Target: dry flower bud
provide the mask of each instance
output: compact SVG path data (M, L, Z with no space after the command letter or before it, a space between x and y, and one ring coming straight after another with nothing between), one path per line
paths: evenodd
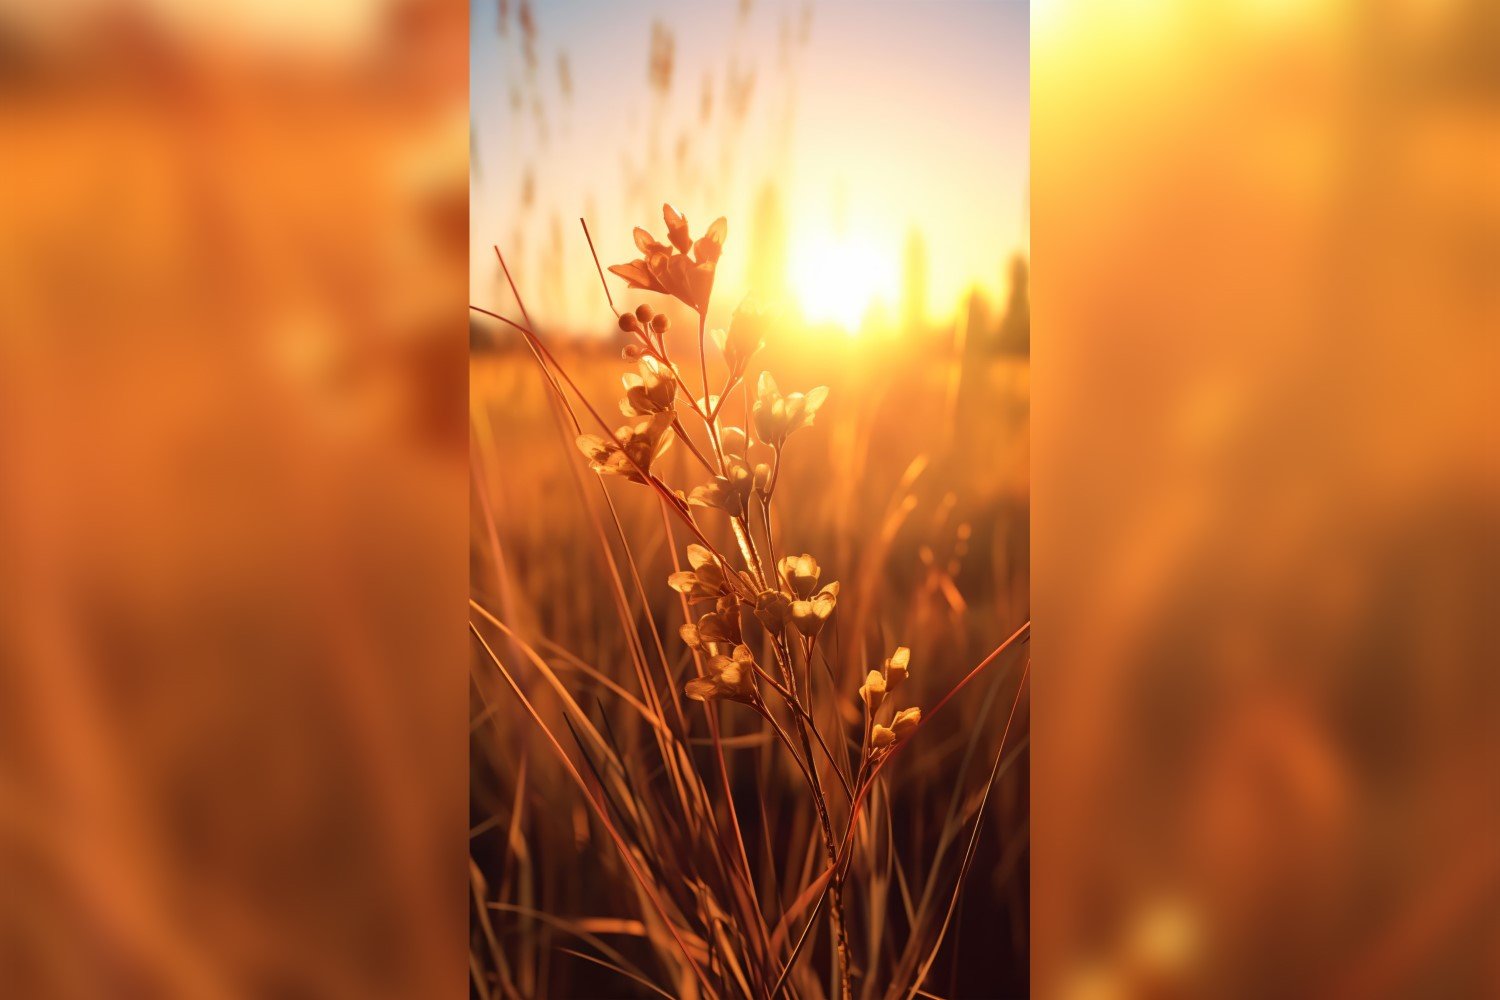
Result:
M638 305L635 311L635 316L639 323L643 325L648 324L652 321L653 315L652 311L648 305L643 303Z
M701 546L690 546L689 558L693 565L693 570L675 572L668 577L668 585L674 590L685 595L690 603L708 600L721 600L727 593L722 569Z
M920 723L921 717L921 708L912 707L902 710L896 714L891 723L891 730L898 741L906 739L913 734Z
M772 632L779 632L784 629L791 615L791 603L785 594L775 590L768 590L758 595L755 608L755 615L762 625Z
M727 223L722 219L716 220L702 239L694 243L688 230L686 220L667 204L663 209L671 245L659 243L646 230L638 228L634 231L636 247L642 256L626 263L610 265L607 270L626 281L630 288L674 296L703 316L707 314L717 264L727 232ZM650 323L651 313L638 314L641 324Z
M622 376L622 382L627 395L620 406L627 415L644 415L674 410L678 381L676 373L672 368L661 364L654 356L646 355L639 360L638 373L627 373Z
M657 413L618 428L612 440L590 434L580 435L576 440L577 447L590 461L592 470L602 475L622 476L633 482L645 484L652 462L664 452L670 443L670 429L676 415L669 411Z
M684 689L685 693L691 700L705 701L717 697L749 703L754 702L755 696L753 656L745 645L735 645L730 656L714 655L706 666L706 673L687 682Z
M678 384L676 374L672 369L661 364L654 357L647 355L640 359L637 373L626 373L621 377L626 394L619 404L622 411L626 416L642 416L673 411Z
M780 574L795 596L802 599L810 599L814 593L821 571L817 560L809 554L804 553L800 555L783 557L778 564Z
M743 458L746 454L748 441L744 430L736 426L731 425L723 427L720 431L720 443L723 451L727 454Z
M747 296L733 314L729 331L715 331L715 341L719 347L731 372L736 376L742 373L750 358L764 346L768 318L763 305L752 297Z
M687 254L693 245L685 217L669 204L663 204L663 217L668 230L669 239L674 247L682 254Z
M801 428L812 425L816 414L826 400L829 392L827 387L820 386L805 393L782 394L770 372L763 370L757 382L756 394L757 398L752 410L752 422L760 441L779 448L788 435Z
M764 463L760 463L755 466L753 474L753 484L756 492L764 495L769 493L771 482L771 467Z
M910 649L903 646L897 648L892 655L886 662L886 677L888 686L892 689L908 678L909 671Z
M625 332L638 332L641 328L636 316L630 313L622 313L618 319L618 324L620 329Z
M657 314L650 320L650 327L653 332L659 335L663 334L668 330L670 325L668 317L664 314Z
M835 610L839 585L837 581L832 581L809 600L799 600L792 603L791 610L792 618L798 629L805 636L815 636L824 626Z
M731 460L727 466L725 476L715 476L709 483L694 488L689 495L689 504L720 509L732 515L743 515L752 486L750 471L742 464Z
M886 680L879 671L871 670L867 675L865 683L859 690L860 697L866 704L872 713L879 708L886 694Z
M669 575L667 583L672 589L680 593L688 594L697 586L698 578L696 573L689 571L679 571Z
M621 350L621 359L627 362L636 362L643 356L644 348L638 344L628 344Z
M727 613L713 612L703 615L696 624L701 641L715 643L738 643L741 638L738 615L731 611Z
M703 236L693 244L693 258L701 265L714 265L721 256L724 243L727 237L727 221L723 216L713 221Z

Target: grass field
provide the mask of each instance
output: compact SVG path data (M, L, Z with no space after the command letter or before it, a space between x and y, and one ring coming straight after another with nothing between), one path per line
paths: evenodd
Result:
M812 929L783 986L795 996L838 995L839 963L826 907L814 907L824 858L817 805L790 742L778 743L773 721L732 702L675 698L699 668L679 633L685 606L666 584L692 538L653 491L619 477L597 477L572 443L577 432L519 333L483 319L472 366L474 707L471 783L474 987L483 996L766 995L813 912ZM788 438L773 500L775 554L810 553L840 586L837 609L799 669L804 700L828 748L812 755L833 830L848 830L851 800L838 787L860 758L863 712L859 685L899 645L911 649L910 678L899 699L931 714L874 782L853 829L841 892L854 995L997 996L1027 991L1027 729L1021 697L1025 641L1015 642L935 714L931 710L1028 619L1028 365L991 347L985 332L944 329L858 336L775 323L720 420L743 427L757 371L771 368L784 391L830 388L814 425ZM625 333L571 339L540 331L545 346L607 422L616 420ZM705 476L688 450L677 444L650 471L684 493ZM691 312L665 338L689 388L700 384ZM735 550L722 512L692 508L717 551ZM763 660L769 638L750 625L744 641ZM961 899L949 909L979 819ZM723 365L708 368L710 384L723 383ZM699 819L718 833L694 834Z

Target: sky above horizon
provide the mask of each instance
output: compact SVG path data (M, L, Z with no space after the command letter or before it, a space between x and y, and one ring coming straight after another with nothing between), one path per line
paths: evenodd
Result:
M518 0L482 0L471 7L471 292L477 305L507 304L491 245L500 245L531 308L552 322L585 327L604 314L598 280L577 218L585 216L605 266L634 257L630 229L640 224L664 239L660 203L670 201L687 216L696 236L718 214L729 218L729 236L716 285L715 311L728 310L763 273L753 271L758 248L783 246L787 286L781 290L813 318L852 326L874 302L898 309L906 250L913 231L919 231L926 258L926 314L935 322L953 315L965 290L977 284L992 299L1004 294L1010 256L1027 250L1029 135L1028 3L1009 0L949 0L816 3L551 0L530 5L532 31L524 30ZM781 222L767 226L769 202Z

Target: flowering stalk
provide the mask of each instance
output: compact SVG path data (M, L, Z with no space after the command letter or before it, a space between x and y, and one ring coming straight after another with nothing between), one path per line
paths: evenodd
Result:
M906 678L910 652L899 647L878 671L871 671L858 694L865 704L860 763L852 786L826 742L811 708L813 659L819 634L838 609L839 582L823 582L819 562L809 553L778 558L774 537L772 503L789 437L812 424L828 396L827 387L784 394L770 371L761 371L754 382L753 403L747 365L763 345L769 318L751 302L740 305L728 329L712 334L727 373L717 395L710 393L707 321L715 272L727 234L725 219L716 220L699 240L692 240L685 217L664 205L668 241L662 244L643 228L633 231L641 258L608 268L633 288L671 296L692 308L697 316L701 399L687 389L667 346L668 318L645 305L617 316L620 329L635 338L621 353L638 368L624 376L620 410L629 421L608 437L581 433L576 442L596 473L652 487L689 527L697 540L686 548L690 569L673 573L667 583L681 595L687 619L679 634L694 653L699 672L682 689L690 700L744 704L767 722L802 774L817 814L830 874L826 891L838 964L840 997L852 997L852 962L843 896L848 846L865 786L887 756L914 732L922 714L915 707L880 715L887 696ZM674 439L680 439L710 478L683 495L667 486L653 470ZM850 800L849 822L841 837L836 831L813 745L814 737ZM718 510L725 515L741 560L737 568L712 546L694 515L697 508ZM761 667L745 638L746 610L761 629L775 660L774 674ZM735 388L743 388L745 428L724 423L725 408ZM796 743L763 700L762 685L785 702ZM681 420L684 408L703 421L708 453L695 446ZM793 651L794 637L807 669L800 685ZM756 541L751 510L758 508L765 549Z

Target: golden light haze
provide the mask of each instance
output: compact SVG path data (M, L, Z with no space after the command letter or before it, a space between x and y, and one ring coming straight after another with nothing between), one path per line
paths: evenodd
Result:
M513 12L502 33L492 4L476 10L474 22L474 175L471 235L471 284L477 305L510 305L490 247L499 243L537 315L561 326L605 332L608 318L577 220L586 215L606 264L628 259L632 225L661 232L661 203L670 200L698 230L721 214L731 228L716 286L717 307L728 310L761 278L758 295L789 299L809 317L856 329L871 304L900 316L904 249L913 229L923 233L929 259L925 312L934 323L951 319L968 289L977 285L993 303L1008 293L1009 257L1026 249L1028 53L1026 4L754 3L743 16L737 4L662 3L622 6L562 2L536 5L531 50ZM665 89L647 79L654 21L672 41Z
M1035 55L1034 505L1033 995L1040 997L1495 996L1500 884L1495 593L1500 518L1496 258L1500 237L1494 111L1493 2L1365 5L1167 0L1125 6L1075 0L1038 9Z
M5 67L0 78L0 614L0 989L7 996L455 996L465 989L466 688L461 612L466 581L465 343L466 8L453 0L353 6L171 3L7 3L1 15Z

